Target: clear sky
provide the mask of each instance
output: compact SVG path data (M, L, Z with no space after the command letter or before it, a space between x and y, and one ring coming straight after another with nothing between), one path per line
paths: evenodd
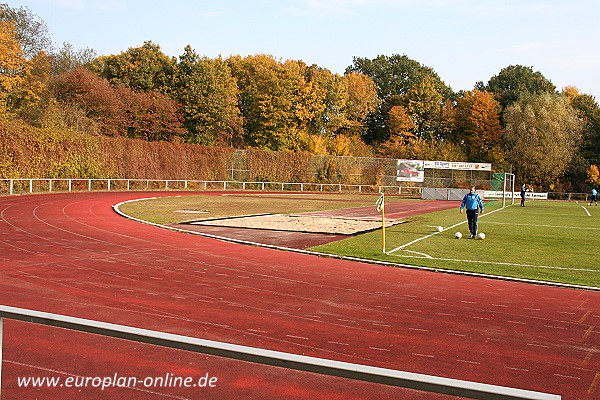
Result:
M559 90L568 85L577 86L582 93L593 95L600 102L600 1L596 0L216 0L210 1L158 0L32 0L22 1L0 0L15 8L25 6L47 23L53 41L59 45L67 41L77 48L93 48L100 55L118 54L132 47L139 47L146 41L155 42L168 56L180 56L188 43L198 54L210 57L236 55L269 54L281 59L298 59L342 74L355 56L373 58L379 55L403 54L435 70L445 83L455 90L471 90L477 81L486 82L504 67L517 64L531 67L553 82Z

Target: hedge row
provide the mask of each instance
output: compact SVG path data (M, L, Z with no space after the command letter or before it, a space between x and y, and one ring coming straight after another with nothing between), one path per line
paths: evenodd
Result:
M253 149L237 150L233 148L158 141L154 142L118 137L94 136L75 132L36 128L19 121L0 121L0 178L110 178L155 179L224 180L255 181L335 183L378 185L382 175L393 172L393 160L323 156L316 156L308 153L280 152Z

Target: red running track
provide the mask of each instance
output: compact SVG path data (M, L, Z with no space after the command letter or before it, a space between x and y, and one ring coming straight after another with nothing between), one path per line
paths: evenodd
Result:
M111 205L126 200L160 195L153 193L92 193L37 195L0 198L0 304L80 317L225 342L420 373L559 394L570 400L600 399L600 293L372 265L239 245L165 230L127 220L113 212ZM453 399L445 396L251 364L19 322L5 320L1 399ZM198 378L207 375L217 378L216 387L116 387L102 390L89 384L85 387L64 387L68 377L83 385L85 378L114 376L141 379L166 376ZM62 387L23 388L17 382L25 376L61 378Z

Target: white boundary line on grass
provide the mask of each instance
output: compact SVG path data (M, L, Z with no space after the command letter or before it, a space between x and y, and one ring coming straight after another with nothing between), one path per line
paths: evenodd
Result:
M581 207L583 208L587 215L591 217L591 215L585 206L582 205Z
M600 228L594 227L587 227L565 226L544 225L530 224L520 224L516 223L496 222L485 222L488 224L492 224L511 225L524 226L545 227L555 228L570 229L592 230L600 230Z
M410 242L400 246L385 253L387 254L391 254L399 250L404 250L404 248L422 240L429 238L433 236L444 232L447 230L454 228L463 224L467 223L467 221L463 221L461 222L453 225L443 229L441 232L435 232L431 234L421 237ZM487 213L483 214L478 218L482 218L488 215L492 214L496 212L504 209L505 208L500 208Z
M600 271L596 270L587 269L581 268L575 268L557 267L540 265L522 264L502 262L487 261L473 260L457 259L445 258L440 258L434 257L424 254L422 256L404 255L393 254L393 256L399 257L418 258L424 258L443 261L468 262L472 263L487 264L491 264L511 266L517 266L537 268L548 269L566 270L575 271L596 272L600 272ZM411 252L417 254L421 254L423 253ZM412 251L404 250L410 252Z

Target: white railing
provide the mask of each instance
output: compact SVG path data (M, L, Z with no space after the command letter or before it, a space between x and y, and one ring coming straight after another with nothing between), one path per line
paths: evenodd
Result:
M0 179L0 194L4 193L8 194L42 192L68 191L121 190L224 190L258 190L262 191L269 190L294 191L312 191L374 193L384 192L389 194L393 193L420 196L422 187L383 186L377 185L357 185L330 183L265 182L216 181L200 180L154 179L117 179L99 178L95 179L57 178L41 178L21 179Z
M557 395L453 379L337 361L238 345L201 339L132 327L7 306L0 306L0 383L1 377L2 334L3 318L34 323L128 340L143 343L244 361L308 372L419 390L434 393L440 393L475 399L504 400L560 400L561 396Z

